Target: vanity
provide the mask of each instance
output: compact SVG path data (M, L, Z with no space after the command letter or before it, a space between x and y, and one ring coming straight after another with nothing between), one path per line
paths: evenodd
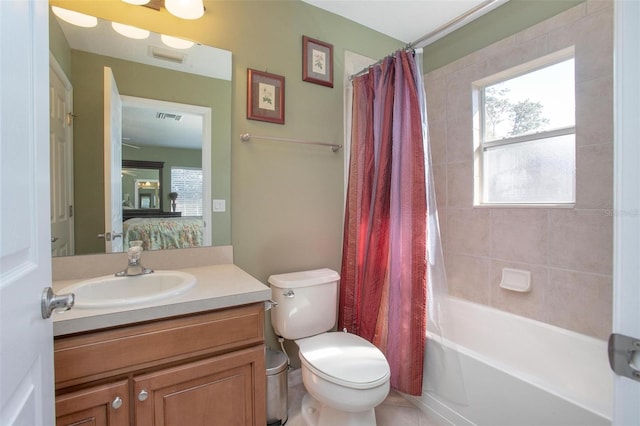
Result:
M235 425L266 425L266 385L264 331L264 302L271 297L270 289L233 264L189 268L180 270L196 277L197 285L182 294L156 301L129 306L85 309L77 307L63 313L54 313L54 352L57 426L89 423L99 425L187 425L212 424ZM56 292L75 282L68 280L54 283Z

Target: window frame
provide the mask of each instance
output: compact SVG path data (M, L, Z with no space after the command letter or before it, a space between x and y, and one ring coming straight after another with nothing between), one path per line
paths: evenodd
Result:
M575 138L576 133L575 116L573 126L569 126L490 141L484 141L485 133L485 88L505 81L514 79L557 64L575 58L575 50L572 46L496 73L472 83L473 136L474 142L474 190L473 203L475 207L571 207L575 206L576 186L576 176L574 172L573 183L573 190L574 200L569 202L546 203L532 202L486 202L485 184L484 153L489 149L573 134L574 138L574 144L578 144ZM575 97L575 61L574 63L574 99Z

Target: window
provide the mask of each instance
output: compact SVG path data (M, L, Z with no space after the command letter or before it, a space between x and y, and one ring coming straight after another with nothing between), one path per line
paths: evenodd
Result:
M477 165L480 169L476 176L476 204L567 204L575 202L575 97L573 48L569 51L563 51L474 83L476 104Z
M171 167L171 192L177 192L178 196L176 200L176 211L182 212L182 216L203 216L203 176L202 169L179 167Z

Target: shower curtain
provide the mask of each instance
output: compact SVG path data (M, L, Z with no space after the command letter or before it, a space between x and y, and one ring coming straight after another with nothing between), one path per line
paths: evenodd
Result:
M401 50L372 67L367 73L353 78L353 98L351 148L345 218L341 274L339 327L359 335L372 342L383 351L391 367L391 387L412 395L421 395L427 319L427 191L428 157L426 119L426 105L421 70L412 52Z

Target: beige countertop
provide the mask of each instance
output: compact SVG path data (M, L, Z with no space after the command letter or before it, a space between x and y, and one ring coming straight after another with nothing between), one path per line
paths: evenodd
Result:
M194 275L197 281L194 287L182 294L156 301L143 304L113 308L87 309L75 307L67 312L54 312L52 316L53 322L54 336L59 336L140 322L216 309L224 308L265 301L271 298L271 289L233 264L218 265L178 269L182 271ZM53 282L53 289L57 293L65 287L83 280L65 280Z

